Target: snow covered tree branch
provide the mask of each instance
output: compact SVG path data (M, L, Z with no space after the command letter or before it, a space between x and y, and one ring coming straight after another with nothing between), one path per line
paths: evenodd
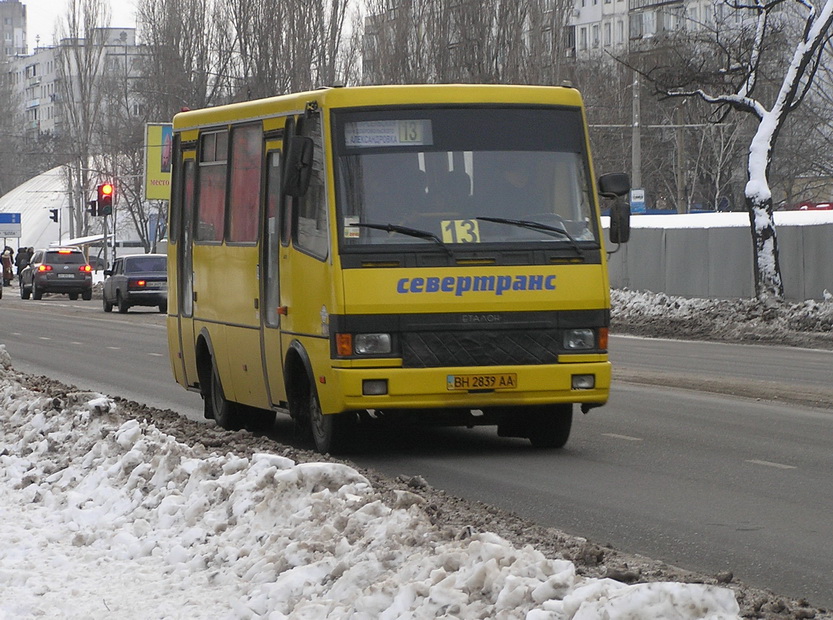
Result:
M702 69L708 64L702 61L695 76L679 68L657 67L640 72L652 82L660 95L668 97L696 97L721 109L731 108L754 116L759 123L749 146L745 197L753 241L756 295L759 299L782 298L784 292L779 263L777 237L774 223L772 198L768 177L778 135L788 116L801 104L811 87L820 64L825 45L830 39L833 20L833 0L815 3L811 0L779 0L744 3L727 0L726 5L735 10L751 14L737 34L735 48L721 41L716 28L713 44L723 53L722 66L714 66L710 73ZM777 90L770 88L760 96L755 94L762 67L773 67L784 58L772 56L779 50L769 42L782 30L796 33L797 40ZM732 75L736 81L731 92L717 92L727 84L731 87ZM768 95L771 101L769 106L761 99Z

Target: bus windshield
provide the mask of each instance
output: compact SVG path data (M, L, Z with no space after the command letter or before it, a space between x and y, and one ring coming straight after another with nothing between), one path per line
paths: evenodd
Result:
M431 241L441 240L442 244L563 244L577 248L599 246L580 110L565 108L489 107L477 108L396 109L334 112L337 193L340 243L343 249L370 250L376 245L403 244L439 245Z

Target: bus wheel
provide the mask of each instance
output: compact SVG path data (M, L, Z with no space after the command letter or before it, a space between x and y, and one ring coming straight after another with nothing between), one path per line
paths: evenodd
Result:
M337 414L323 415L315 387L311 387L309 392L307 408L313 438L317 451L323 454L330 453L336 454L344 452L348 446L350 439L350 433L353 419L351 414Z
M240 430L243 426L242 420L236 403L226 400L220 380L219 373L215 365L212 360L211 378L210 383L210 390L207 396L209 400L208 404L215 420L218 425L227 430Z
M532 445L536 448L562 448L568 441L571 430L573 414L573 408L571 404L565 405L555 405L536 407L527 413L527 435Z

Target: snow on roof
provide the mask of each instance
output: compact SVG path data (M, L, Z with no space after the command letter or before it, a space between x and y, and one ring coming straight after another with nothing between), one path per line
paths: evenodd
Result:
M68 204L63 174L63 167L59 166L43 173L27 181L0 197L0 213L21 213L21 236L18 241L18 247L30 247L41 248L46 247L59 240L59 224L50 220L50 209L63 210Z
M60 243L54 242L54 245L59 245L63 247L79 246L86 245L96 242L102 241L104 238L104 234L100 234L83 237L79 237L65 240Z

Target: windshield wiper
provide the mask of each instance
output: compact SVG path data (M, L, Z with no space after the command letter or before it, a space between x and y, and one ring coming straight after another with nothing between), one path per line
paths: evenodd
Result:
M350 223L349 226L361 227L397 233L405 235L434 241L434 242L445 250L449 256L453 257L452 251L439 237L431 232L407 227L390 223L383 224L367 223Z
M478 220L517 226L541 232L553 236L559 235L566 237L579 256L584 257L584 253L575 239L566 229L528 220L521 220L481 216L474 218Z

